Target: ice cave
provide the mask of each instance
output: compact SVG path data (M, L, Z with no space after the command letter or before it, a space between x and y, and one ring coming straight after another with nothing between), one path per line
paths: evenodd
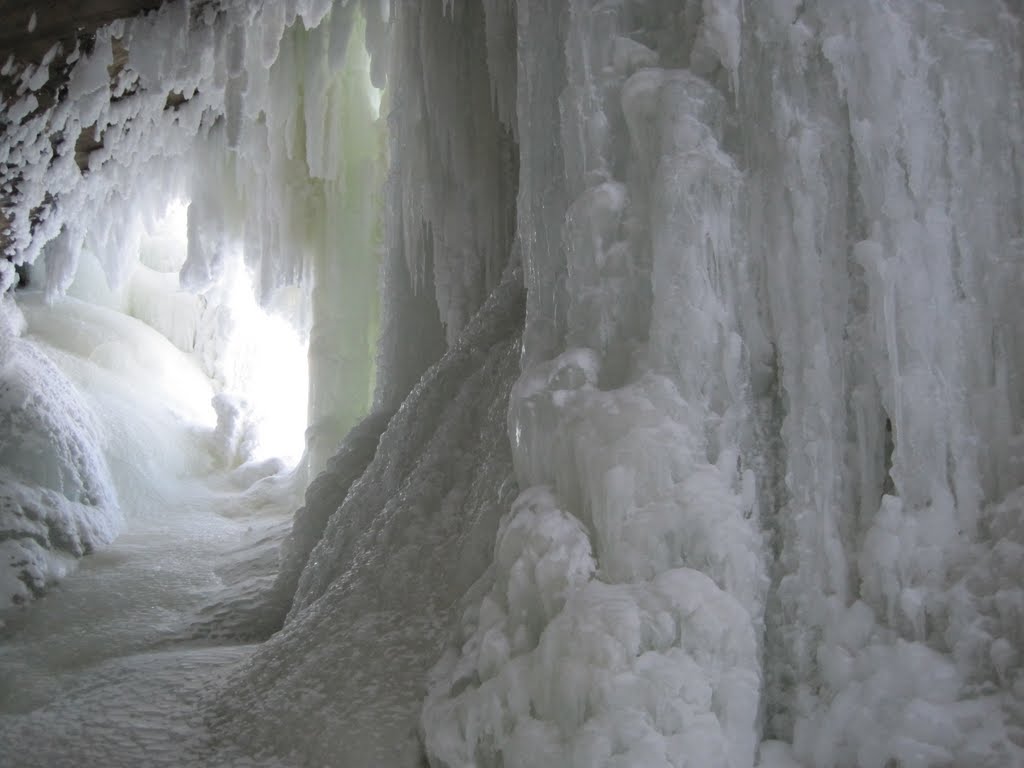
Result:
M1024 2L1013 0L0 0L0 765L4 768L1017 768L1024 766Z

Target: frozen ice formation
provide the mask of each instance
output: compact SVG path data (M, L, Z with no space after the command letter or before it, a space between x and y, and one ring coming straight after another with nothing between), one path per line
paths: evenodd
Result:
M170 2L160 13L106 30L72 68L66 101L43 107L30 81L6 106L0 183L18 184L9 233L15 261L45 260L40 276L55 297L96 262L114 285L129 278L153 322L226 377L219 325L181 296L213 303L225 279L245 266L260 305L282 314L310 347L309 486L266 609L281 629L207 692L202 707L217 736L255 754L304 764L644 768L659 766L866 768L1024 765L1024 347L1024 106L1022 6L1008 0L596 0L236 1L201 6ZM188 200L188 241L175 304L162 277L129 277L139 236L167 198ZM221 397L220 454L247 455L245 403ZM83 175L70 149L84 130L98 139ZM104 75L117 49L129 57L113 81Z
M285 565L290 570L312 537L318 542L309 550L283 629L262 645L239 672L208 700L212 721L234 740L259 753L329 755L340 749L346 765L416 764L420 750L415 727L426 672L442 652L461 599L487 567L499 519L515 497L512 458L504 430L510 390L517 371L523 304L521 271L512 268L449 351L427 371L380 436L375 456L338 505L325 479L316 481L307 495L305 512L297 516ZM340 477L359 455L358 443L370 437L380 425L369 420L347 440L333 468Z
M120 520L118 499L103 450L101 432L93 412L61 369L35 345L22 338L25 320L11 298L0 299L0 505L0 605L22 603L39 594L68 571L73 560L114 539Z

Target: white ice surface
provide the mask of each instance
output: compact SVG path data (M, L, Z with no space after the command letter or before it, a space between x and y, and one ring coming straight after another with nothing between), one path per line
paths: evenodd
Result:
M24 337L25 317L9 296L0 302L0 531L0 608L29 600L67 572L75 559L113 540L121 519L118 495L105 452L105 434L97 411L76 385L36 344Z
M230 765L235 766L288 765L279 760L257 761L213 743L195 703L227 670L247 658L254 649L235 640L250 634L245 617L208 618L208 604L250 605L276 570L276 546L284 535L282 523L298 503L295 484L288 475L259 479L284 467L251 467L248 477L212 471L218 464L213 432L212 387L195 362L152 329L113 310L66 297L50 307L40 297L22 294L17 297L27 319L24 336L13 341L47 361L50 387L58 371L77 396L72 424L93 418L95 459L107 465L124 516L123 529L88 543L97 549L71 572L70 551L58 584L29 608L4 610L0 624L0 739L3 765L32 766ZM64 505L81 515L80 526L89 532L105 520L98 510L68 501ZM4 476L17 467L18 450L28 455L31 444L22 441L5 461ZM44 487L23 488L18 499L49 493ZM41 485L46 478L27 477L23 481ZM40 430L37 439L54 437Z
M390 76L390 164L378 405L401 414L349 502L302 517L304 568L285 630L206 697L222 734L269 752L299 750L306 762L416 764L420 737L434 765L679 765L695 754L702 766L1011 766L1024 762L1021 488L1024 484L1024 407L1022 22L1020 3L997 0L771 0L661 0L363 3L368 62L351 89L335 76L347 19L328 20L326 2L300 0L206 12L183 37L179 4L125 29L135 66L109 88L120 97L144 79L161 87L111 104L85 78L75 105L51 113L30 91L47 67L25 69L1 157L26 175L11 234L30 260L46 241L53 286L61 289L85 254L103 253L107 275L125 277L115 244L131 240L156 199L191 198L197 285L221 268L224 244L241 239L265 305L287 284L344 285L341 263L352 264L358 291L371 285L374 235L361 228L351 258L331 262L324 247L343 241L347 191L377 176L345 150L373 146L373 131L350 133L342 108ZM458 366L429 369L465 328L512 252L521 254L527 306L520 370L499 382ZM83 177L51 130L77 136L94 114L108 130ZM516 378L509 419L469 419ZM372 331L362 305L344 332L347 345ZM30 215L50 192L61 197L29 233ZM478 512L489 522L464 540L460 521ZM513 457L520 497L497 480ZM168 89L189 97L179 110L164 110ZM334 439L335 402L326 404L323 433ZM398 408L426 369L432 370L404 411ZM322 341L341 317L320 313ZM326 361L320 387L344 366ZM358 381L371 369L360 346Z
M243 662L255 649L250 645L214 645L201 641L188 641L188 626L210 599L229 600L216 569L227 552L266 523L249 510L235 520L221 514L229 508L226 497L199 483L181 486L152 517L129 519L117 542L83 561L75 574L26 612L5 616L5 626L0 629L0 664L5 672L0 692L0 741L4 746L4 764L40 768L59 768L88 765L123 766L288 766L286 760L258 761L214 745L195 704L227 670Z

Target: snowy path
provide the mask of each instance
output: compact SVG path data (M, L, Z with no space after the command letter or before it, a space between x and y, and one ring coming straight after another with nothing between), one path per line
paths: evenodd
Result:
M196 484L182 488L182 497L164 515L130 518L123 533L111 547L82 561L79 570L43 599L23 611L10 614L0 633L0 745L0 766L21 766L252 765L220 754L214 761L206 752L206 731L195 707L201 692L230 667L248 657L253 645L216 646L181 639L200 608L216 595L224 597L222 580L214 570L242 540L269 525L266 516L229 518L217 512L239 500Z
M38 294L19 297L27 328L14 361L49 359L53 366L29 368L24 378L49 392L58 369L78 398L54 415L56 434L94 418L97 439L85 448L103 453L95 465L109 467L123 525L116 540L77 562L77 568L44 596L27 607L0 612L0 768L110 766L258 765L213 747L201 713L204 695L226 671L249 657L254 647L241 641L266 631L251 626L253 599L274 576L279 544L300 501L303 483L287 472L254 482L271 470L256 461L233 474L227 471L239 461L214 425L213 386L195 360L133 317L67 298L51 309ZM11 456L29 466L59 449L43 439L36 453L20 434L10 434Z

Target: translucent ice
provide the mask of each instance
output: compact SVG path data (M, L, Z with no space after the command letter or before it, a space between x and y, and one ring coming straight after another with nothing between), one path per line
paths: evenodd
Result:
M1022 22L1020 3L1003 1L687 0L427 0L415 3L293 1L206 6L185 26L180 5L104 32L73 67L69 100L51 105L27 90L48 66L4 67L22 90L7 105L0 182L17 193L6 206L11 254L20 265L44 253L54 295L100 264L114 287L129 279L135 241L161 200L188 197L193 209L183 286L208 291L244 262L260 305L283 312L313 351L309 455L316 478L296 519L268 614L282 629L205 701L211 724L225 738L311 763L465 766L997 766L1022 764L1024 396ZM127 284L148 319L180 344L195 329L196 350L210 371L225 358L224 314L190 326L187 300L167 298L166 278L142 271ZM249 454L248 402L222 397L215 452L228 464ZM100 69L124 45L131 65L104 83ZM369 407L375 370L374 413L333 450ZM16 270L1 262L0 279L9 286ZM150 269L174 260L149 253ZM76 162L75 145L97 146Z

